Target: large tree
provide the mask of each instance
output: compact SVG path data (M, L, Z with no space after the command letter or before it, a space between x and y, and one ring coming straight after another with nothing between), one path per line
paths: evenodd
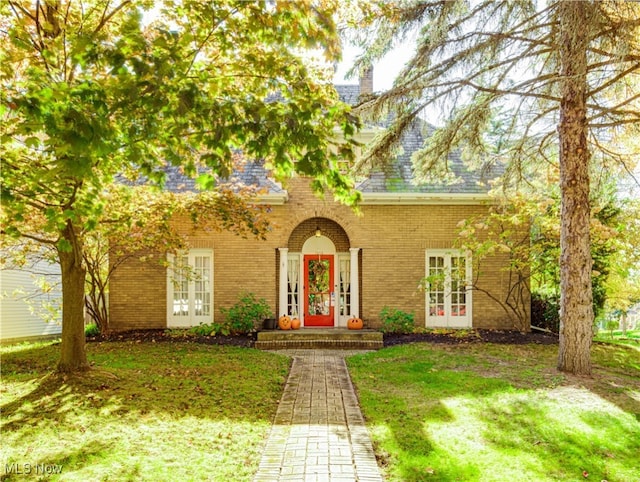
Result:
M333 168L332 155L349 155L349 143L330 151L327 144L338 124L348 139L355 126L346 106L337 102L337 96L324 73L310 65L303 53L307 48L322 49L330 59L339 56L339 43L332 17L335 5L331 2L317 2L168 0L161 2L146 0L12 0L0 3L0 123L0 153L2 165L2 234L28 238L52 246L57 252L62 272L63 324L60 371L86 370L83 323L85 272L84 253L86 235L102 221L106 209L105 188L120 174L162 184L166 164L180 165L186 174L199 176L200 185L215 186L215 174L228 174L240 150L246 157L264 159L279 176L297 172L316 177L316 186L327 186L345 198L352 195L350 183Z
M504 182L525 181L538 171L546 171L545 165L559 162L561 194L561 327L558 369L578 374L591 373L590 349L593 318L591 284L589 163L611 165L616 162L630 170L637 155L618 142L624 136L640 136L640 94L637 89L640 66L640 3L617 1L430 1L368 3L360 22L370 25L356 39L366 50L357 67L365 67L390 50L398 41L417 38L416 50L390 90L365 101L359 111L377 114L393 110L396 115L391 129L379 139L362 162L382 162L390 149L398 145L399 135L419 117L433 121L439 108L443 121L413 158L418 172L426 176L447 170L448 153L458 147L469 163L502 163L508 165Z

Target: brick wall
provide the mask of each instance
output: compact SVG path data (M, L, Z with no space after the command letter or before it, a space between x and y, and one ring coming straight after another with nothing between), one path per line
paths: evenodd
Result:
M157 255L150 257L146 256L146 260L141 262L140 257L150 253L139 253L138 255L130 258L115 269L110 282L109 304L110 320L110 329L116 331L157 328L166 328L166 318L167 294L166 285L167 281L166 270L163 263L164 257Z
M316 230L320 229L322 235L329 238L335 246L337 252L348 252L350 245L350 241L343 228L336 222L326 218L312 218L302 222L294 229L289 238L288 245L289 250L293 252L301 252L304 244L309 238L315 236Z
M314 235L317 227L335 243L338 252L347 252L350 247L360 248L360 312L368 326L379 327L379 312L386 305L415 314L416 325L425 327L425 294L418 289L419 282L425 275L425 250L453 248L458 223L463 219L487 212L484 206L445 205L427 206L362 206L360 215L349 208L318 197L310 191L306 178L293 178L288 183L289 200L284 206L272 206L271 219L273 228L265 241L241 238L226 232L207 231L191 232L185 219L176 222L188 235L193 248L211 248L214 252L214 311L216 319L221 319L220 308L233 305L242 291L249 291L266 299L276 315L278 295L278 248L288 247L290 252L299 252L305 240ZM130 261L118 268L111 283L110 298L111 327L116 331L137 328L162 328L166 326L166 273L160 265ZM502 308L483 293L476 290L473 294L474 328L510 328L507 316ZM507 258L503 255L484 260L478 284L503 298L508 283L507 274L501 270Z

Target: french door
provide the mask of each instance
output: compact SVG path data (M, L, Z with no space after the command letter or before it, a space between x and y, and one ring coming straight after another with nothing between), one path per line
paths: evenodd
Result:
M304 255L304 322L305 326L334 326L334 319L335 292L333 288L334 284L334 255Z
M201 249L193 249L176 255L169 255L168 259L170 264L167 273L167 327L182 327L195 326L199 323L210 323L213 318L213 250Z
M426 258L426 271L428 286L426 294L427 316L427 327L436 327L466 328L472 326L472 292L470 288L471 282L471 260L467 253L454 250L428 250Z

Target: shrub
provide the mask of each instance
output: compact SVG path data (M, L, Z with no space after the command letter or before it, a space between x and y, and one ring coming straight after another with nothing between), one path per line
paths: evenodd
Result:
M547 329L555 333L559 333L559 326L560 322L559 317L559 297L552 295L545 295L538 293L532 293L531 304L531 325Z
M380 313L382 324L381 332L386 333L412 333L414 330L414 314L410 313L407 313L397 309L392 309L387 306L384 306Z
M272 315L271 309L264 298L257 299L255 294L246 292L242 294L236 304L227 309L221 308L221 312L225 317L225 321L221 323L216 322L208 323L202 323L189 329L189 333L199 336L235 335L251 333L257 329L262 323L264 319Z
M100 335L101 334L100 329L95 323L92 323L85 325L85 337L95 337Z
M195 333L191 330L193 329L177 328L169 328L164 331L165 335L172 338L181 338L185 337L190 333Z
M254 293L245 292L240 297L238 302L231 307L227 309L222 308L221 311L226 319L222 327L228 329L230 334L245 334L255 331L261 324L264 319L272 315L271 310L267 302L264 298L257 299Z
M199 336L207 336L228 335L232 334L231 329L228 323L219 323L213 322L209 324L201 323L196 326L189 328L188 333Z
M189 328L189 333L200 336L207 336L214 335L213 330L212 324L200 323L199 325Z

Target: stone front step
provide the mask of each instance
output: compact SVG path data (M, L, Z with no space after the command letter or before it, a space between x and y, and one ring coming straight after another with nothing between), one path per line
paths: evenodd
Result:
M383 347L383 337L381 332L370 330L350 330L343 328L304 328L297 330L282 330L262 331L257 334L256 348L264 350L299 349L328 349L363 350L376 350Z

